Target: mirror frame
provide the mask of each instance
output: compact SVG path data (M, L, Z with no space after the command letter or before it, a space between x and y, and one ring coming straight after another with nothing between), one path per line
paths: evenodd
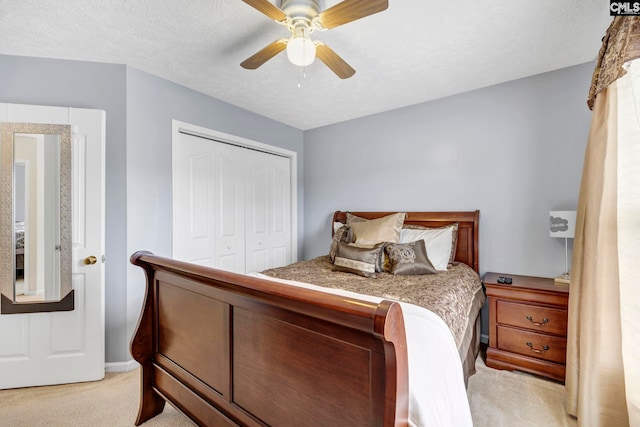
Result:
M56 311L70 311L74 309L74 292L72 288L72 195L71 125L66 125L3 122L1 126L0 145L0 211L0 314L47 312ZM14 188L14 134L34 134L59 135L60 139L60 283L60 301L15 302L15 258L13 194Z

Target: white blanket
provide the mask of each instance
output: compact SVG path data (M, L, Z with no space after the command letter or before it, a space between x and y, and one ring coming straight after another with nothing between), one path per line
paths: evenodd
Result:
M442 427L461 427L473 425L464 383L462 367L454 339L446 324L439 316L424 308L411 304L400 302L402 308L407 339L410 402L409 400L409 425L415 427L437 426ZM251 276L316 290L378 303L381 298L293 281L277 279L258 273L252 273Z

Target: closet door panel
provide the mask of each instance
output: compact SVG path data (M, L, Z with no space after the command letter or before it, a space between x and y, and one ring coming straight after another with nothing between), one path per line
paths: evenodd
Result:
M251 170L250 175L250 195L249 206L251 221L249 225L253 235L260 236L266 236L268 233L268 184L267 173L268 165L263 162L255 163L250 166ZM253 157L255 158L255 153Z
M270 268L280 267L289 264L291 260L290 247L291 249L291 237L290 174L290 159L277 156L271 156L270 164L270 192L271 208L270 212L271 222L271 234L269 240L269 247L271 254L271 263Z
M255 151L252 156L250 179L247 201L247 234L246 238L248 258L247 265L247 272L253 272L289 264L291 259L290 250L291 245L290 218L290 160L283 157Z
M173 214L174 258L240 273L256 272L270 268L289 264L291 260L291 160L287 157L267 153L201 137L181 133L174 137L173 158Z
M269 170L268 155L257 152L250 152L248 169L249 168L247 188L246 221L247 272L257 272L269 268L271 263L268 248L268 242L270 231L270 219L269 214L270 202L268 174Z
M285 246L273 247L271 253L272 262L270 268L274 268L284 266L290 264L289 258L290 258L289 254L290 252L288 247Z
M218 146L215 170L216 190L216 198L215 203L218 214L215 230L216 250L217 254L216 267L229 271L240 273L245 273L245 214L244 177L243 156L245 149L220 143L214 143Z
M266 250L257 249L252 251L247 255L250 257L250 268L248 263L248 267L247 272L259 272L268 269L270 264L268 261L269 252Z
M215 266L215 241L214 226L216 214L214 204L214 179L213 170L215 155L215 146L204 143L202 139L189 135L181 134L178 143L173 146L173 232L174 236L173 257L180 260L208 266Z

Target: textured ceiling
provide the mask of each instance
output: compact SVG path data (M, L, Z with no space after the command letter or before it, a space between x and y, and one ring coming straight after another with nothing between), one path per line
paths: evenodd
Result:
M0 54L58 58L126 64L204 93L218 99L300 129L305 130L586 62L596 57L603 36L611 20L606 2L599 0L465 0L454 2L427 0L389 0L389 8L385 11L325 32L315 32L312 37L326 43L358 71L351 79L340 80L318 60L308 67L304 79L299 69L288 62L284 51L255 71L240 68L241 62L274 40L288 36L288 31L240 0L0 0ZM320 0L322 10L336 4L337 0ZM281 0L270 0L279 6Z

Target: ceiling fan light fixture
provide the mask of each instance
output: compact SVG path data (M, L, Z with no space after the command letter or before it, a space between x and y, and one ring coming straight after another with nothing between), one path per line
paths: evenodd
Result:
M291 33L291 38L276 40L247 59L240 64L244 69L256 69L279 53L286 49L289 62L297 66L305 67L313 63L316 56L341 79L350 78L355 74L355 70L330 48L320 41L312 41L309 36L315 31L322 31L334 28L385 10L388 6L388 0L340 0L328 8L321 11L319 4L327 0L280 0L280 7L275 6L276 0L241 0L279 24L286 27Z
M288 41L286 51L287 49L287 56L290 62L298 66L308 66L314 62L316 54L316 47L313 41L307 37L300 36L296 37L293 37Z

